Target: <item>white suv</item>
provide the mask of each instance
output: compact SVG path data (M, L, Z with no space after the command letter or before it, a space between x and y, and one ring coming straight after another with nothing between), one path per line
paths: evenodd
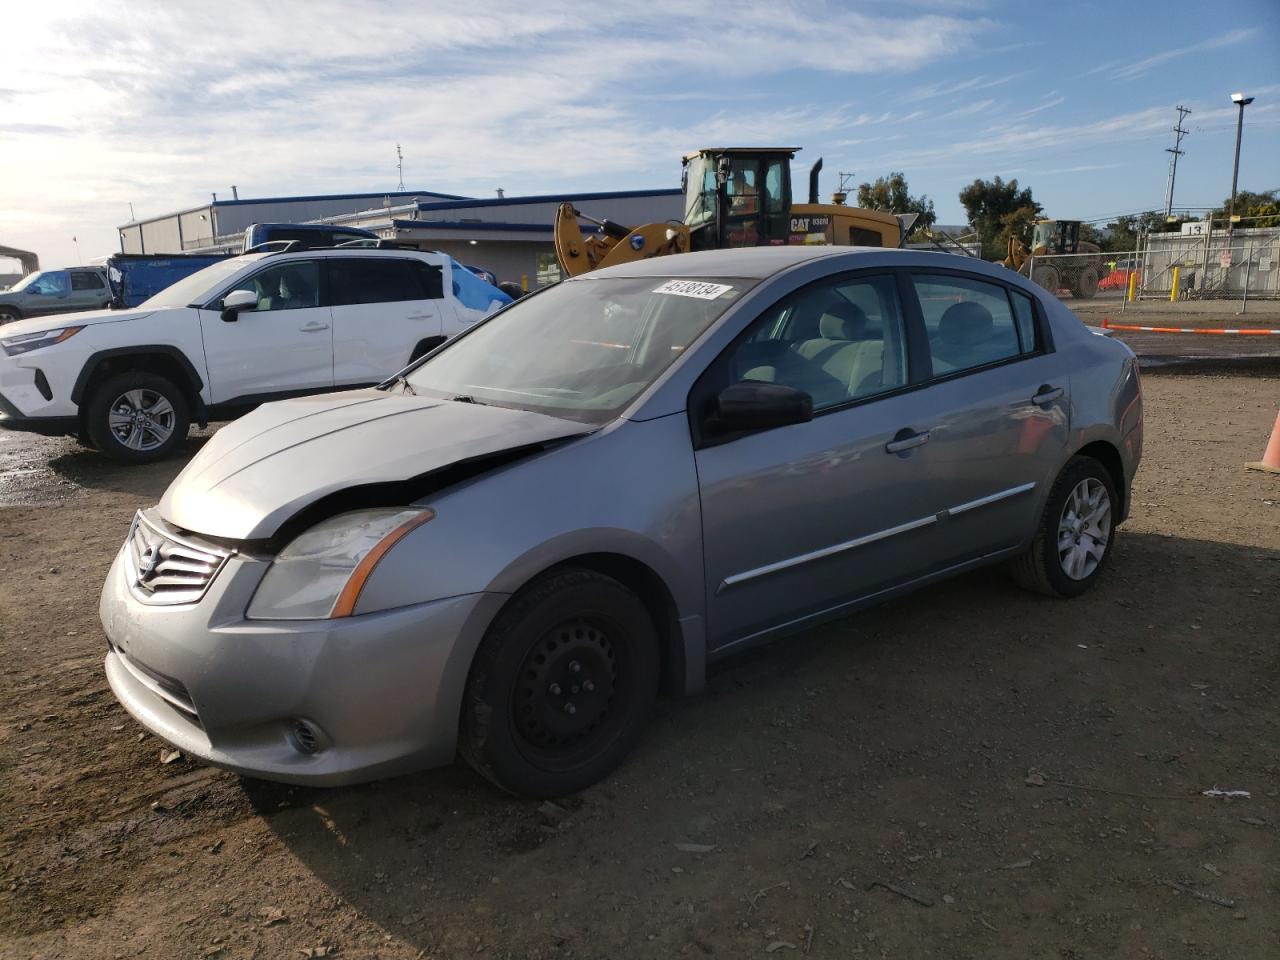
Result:
M337 248L294 252L247 254L216 263L174 284L132 310L91 312L19 321L5 326L0 337L0 428L78 436L115 461L138 463L162 458L183 440L191 422L227 419L267 400L376 384L510 300L445 255L406 250Z

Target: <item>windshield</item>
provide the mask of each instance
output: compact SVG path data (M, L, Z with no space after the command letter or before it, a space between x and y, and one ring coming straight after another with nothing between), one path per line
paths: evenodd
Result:
M649 386L754 282L737 279L671 279L651 278L584 279L566 282L517 303L456 341L406 376L411 391L531 411L594 424L608 423Z
M37 271L28 275L9 288L13 292L22 291L34 285L37 291L52 292L61 287L65 287L65 280L60 277L58 271Z
M194 306L203 304L212 293L233 275L260 258L252 257L232 257L208 266L178 281L139 304L139 309Z

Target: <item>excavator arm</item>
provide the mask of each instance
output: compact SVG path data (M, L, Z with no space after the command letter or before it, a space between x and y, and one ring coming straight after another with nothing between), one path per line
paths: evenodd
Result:
M595 269L652 257L690 251L690 232L687 226L674 223L650 223L632 229L608 220L595 220L581 213L570 202L559 205L554 226L555 251L564 277L572 277ZM584 234L578 219L584 219L594 223L601 229L598 233Z

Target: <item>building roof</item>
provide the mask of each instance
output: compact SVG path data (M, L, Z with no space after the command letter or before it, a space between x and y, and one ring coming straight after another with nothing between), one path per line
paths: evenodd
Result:
M563 193L527 196L474 199L457 199L438 202L420 202L417 206L419 211L434 211L464 209L483 207L512 206L545 203L575 202L668 196L679 196L683 192L678 188L660 189L579 193Z
M272 204L296 202L311 202L331 200L375 200L391 197L407 202L419 198L437 198L446 202L467 200L464 196L431 191L387 191L251 198L224 200L214 200L194 206L149 217L132 220L116 228L122 230L216 207L228 207L261 204Z

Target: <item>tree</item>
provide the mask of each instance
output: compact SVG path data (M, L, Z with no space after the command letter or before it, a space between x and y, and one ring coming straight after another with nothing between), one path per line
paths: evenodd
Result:
M1100 245L1103 252L1124 252L1136 250L1139 238L1150 233L1175 232L1180 230L1181 218L1170 224L1161 211L1150 210L1136 215L1122 215L1106 225L1106 233Z
M1238 191L1235 204L1235 213L1243 219L1238 226L1242 228L1265 228L1280 225L1280 189L1263 192ZM1226 220L1230 206L1230 197L1223 201L1220 209L1213 211L1212 216L1215 220Z
M894 213L917 213L917 218L910 232L921 229L928 230L937 220L933 202L925 195L914 197L910 195L907 182L902 172L890 172L887 177L879 177L873 182L865 182L859 185L857 192L857 203L860 208L878 210Z
M1042 212L1042 206L1033 200L1031 188L1020 189L1016 178L1006 182L996 175L990 182L978 179L960 192L959 198L981 242L983 259L994 260L1004 256L1010 231L1019 230ZM1017 213L1007 224L1006 219Z

